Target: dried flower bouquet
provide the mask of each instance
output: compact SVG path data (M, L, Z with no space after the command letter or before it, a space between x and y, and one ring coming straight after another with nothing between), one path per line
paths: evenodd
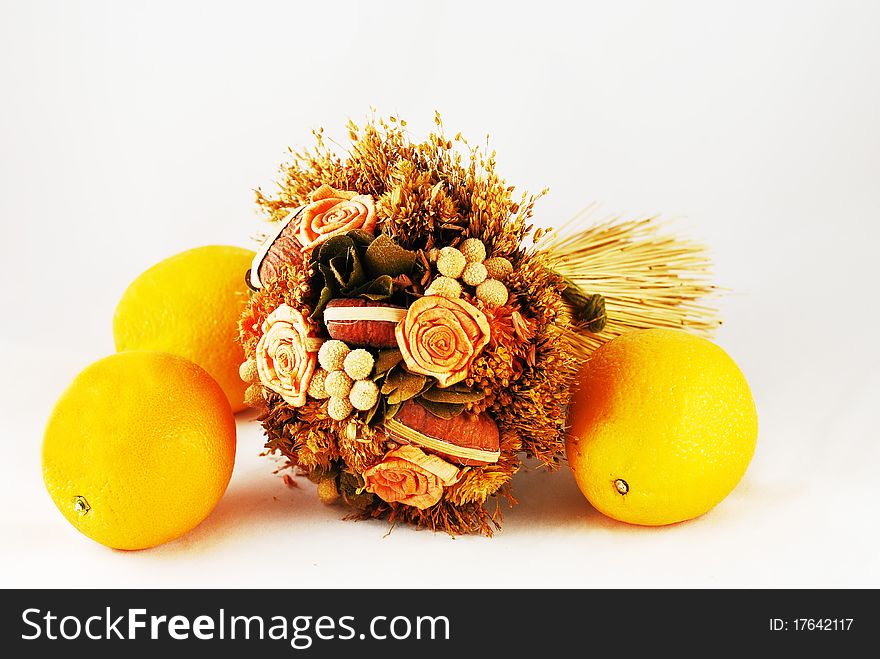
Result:
M512 502L511 481L526 454L552 467L561 459L566 429L566 407L579 365L596 346L632 327L682 327L705 333L718 324L713 311L700 302L713 288L706 281L708 262L702 246L657 234L654 220L611 222L576 231L536 231L530 223L538 196L514 197L514 190L496 172L495 155L470 146L460 135L447 139L438 115L436 130L423 142L411 141L404 121L373 119L361 129L350 123L351 148L344 158L334 153L318 130L314 150L293 152L276 196L257 195L272 226L246 278L254 291L239 326L247 360L241 368L250 404L261 409L268 447L313 479L324 502L342 500L355 516L384 518L451 533L491 532L501 522L500 497Z

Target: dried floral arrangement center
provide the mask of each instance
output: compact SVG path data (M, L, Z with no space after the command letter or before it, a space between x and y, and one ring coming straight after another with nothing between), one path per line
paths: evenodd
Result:
M246 277L253 293L239 325L247 360L241 370L251 405L261 408L268 448L314 479L324 501L342 500L356 517L386 518L451 533L491 532L501 524L501 507L486 505L489 499L514 501L510 486L525 454L553 468L563 456L567 403L579 367L597 346L631 328L678 327L704 333L718 325L714 310L702 301L714 290L707 280L709 263L703 246L659 233L655 220L619 221L558 231L535 230L531 222L539 195L519 195L497 172L495 155L470 145L461 135L448 139L438 115L435 129L424 141L412 141L403 120L373 118L362 129L350 123L351 147L345 157L335 153L317 130L314 149L293 152L274 196L258 192L258 203L273 224Z

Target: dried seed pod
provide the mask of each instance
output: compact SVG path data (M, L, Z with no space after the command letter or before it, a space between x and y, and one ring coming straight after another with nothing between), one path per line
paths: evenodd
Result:
M319 400L327 398L330 396L325 387L326 379L329 373L323 369L317 369L311 379L308 391L308 395L313 398Z
M454 299L460 297L462 292L461 286L457 280L445 276L441 276L436 278L425 291L425 295L437 295L448 298Z
M344 398L348 396L354 381L342 370L337 370L328 373L324 385L325 390L331 397Z
M365 411L370 409L376 404L379 394L378 386L372 380L357 380L352 387L349 396L349 400L354 408L361 411Z
M465 283L471 286L477 286L486 280L487 276L487 268L482 263L476 262L472 262L467 264L462 273L461 277L464 282Z
M465 258L468 263L483 262L486 257L486 249L484 244L481 240L474 238L468 238L460 244L458 248Z
M357 349L350 352L346 357L344 361L344 372L353 380L363 380L371 374L374 364L374 359L371 353L364 349Z
M512 263L508 259L501 257L492 257L483 262L487 269L488 277L503 282L513 271Z
M342 370L345 358L350 351L349 347L343 342L338 340L331 340L324 342L318 353L318 360L322 368L329 372Z
M245 404L250 407L259 408L265 406L264 390L262 385L258 384L252 384L245 390L244 399Z
M495 279L487 279L476 287L476 298L491 307L503 306L508 300L509 295L508 290L504 284Z
M317 494L322 503L327 504L332 504L340 497L339 492L334 478L327 478L320 481L317 488Z
M349 417L353 410L353 406L352 405L347 397L334 397L329 398L327 409L328 415L333 419L337 421L342 421Z
M459 278L467 263L465 257L458 249L451 247L445 247L440 250L437 261L437 270L443 275L455 279Z
M242 381L248 383L255 383L260 381L255 359L249 359L240 365L239 374Z

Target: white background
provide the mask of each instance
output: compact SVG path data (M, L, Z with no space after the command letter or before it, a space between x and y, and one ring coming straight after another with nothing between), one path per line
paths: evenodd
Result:
M230 586L879 587L877 471L880 455L877 261L880 217L880 2L503 2L195 3L3 2L0 17L0 209L3 279L0 303L0 406L2 509L0 586ZM537 211L543 224L558 224L595 200L604 214L665 214L679 233L712 246L717 282L732 291L719 302L726 322L716 340L738 361L752 385L760 416L758 449L744 481L717 509L695 521L661 529L631 527L605 519L584 501L566 467L554 474L532 469L515 480L519 500L495 538L449 536L373 522L342 522L343 509L320 505L309 482L287 489L264 457L258 423L239 419L239 452L232 484L214 513L196 531L164 547L137 553L113 552L82 537L56 511L42 485L39 456L43 427L55 399L81 367L113 350L110 318L128 282L151 264L186 248L209 243L245 244L260 228L252 188L271 188L287 145L305 146L318 125L344 142L344 121L365 119L370 107L404 116L418 137L440 109L448 129L478 140L489 133L508 181L532 191L552 187Z

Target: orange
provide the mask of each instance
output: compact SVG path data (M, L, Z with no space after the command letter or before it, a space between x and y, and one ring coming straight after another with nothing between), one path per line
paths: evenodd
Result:
M601 346L584 366L569 410L570 436L566 446L568 461L581 491L595 508L614 519L641 525L666 525L690 519L707 512L726 497L741 480L752 457L757 439L757 415L750 388L738 366L722 349L710 341L681 331L654 329L629 332Z
M106 357L85 368L72 382L55 405L45 432L42 454L44 482L54 502L65 518L86 536L109 547L132 550L151 547L179 537L199 524L211 511L226 490L233 468L235 452L235 423L229 403L219 385L202 368L176 355L154 352L126 352Z
M235 412L245 409L244 392L247 386L239 377L239 366L244 360L244 353L238 342L238 321L248 299L249 292L245 283L245 275L254 256L253 251L237 247L213 245L192 249L163 260L143 273L132 282L118 303L113 322L113 330L117 351L136 350L158 350L183 356L207 370L221 386Z

